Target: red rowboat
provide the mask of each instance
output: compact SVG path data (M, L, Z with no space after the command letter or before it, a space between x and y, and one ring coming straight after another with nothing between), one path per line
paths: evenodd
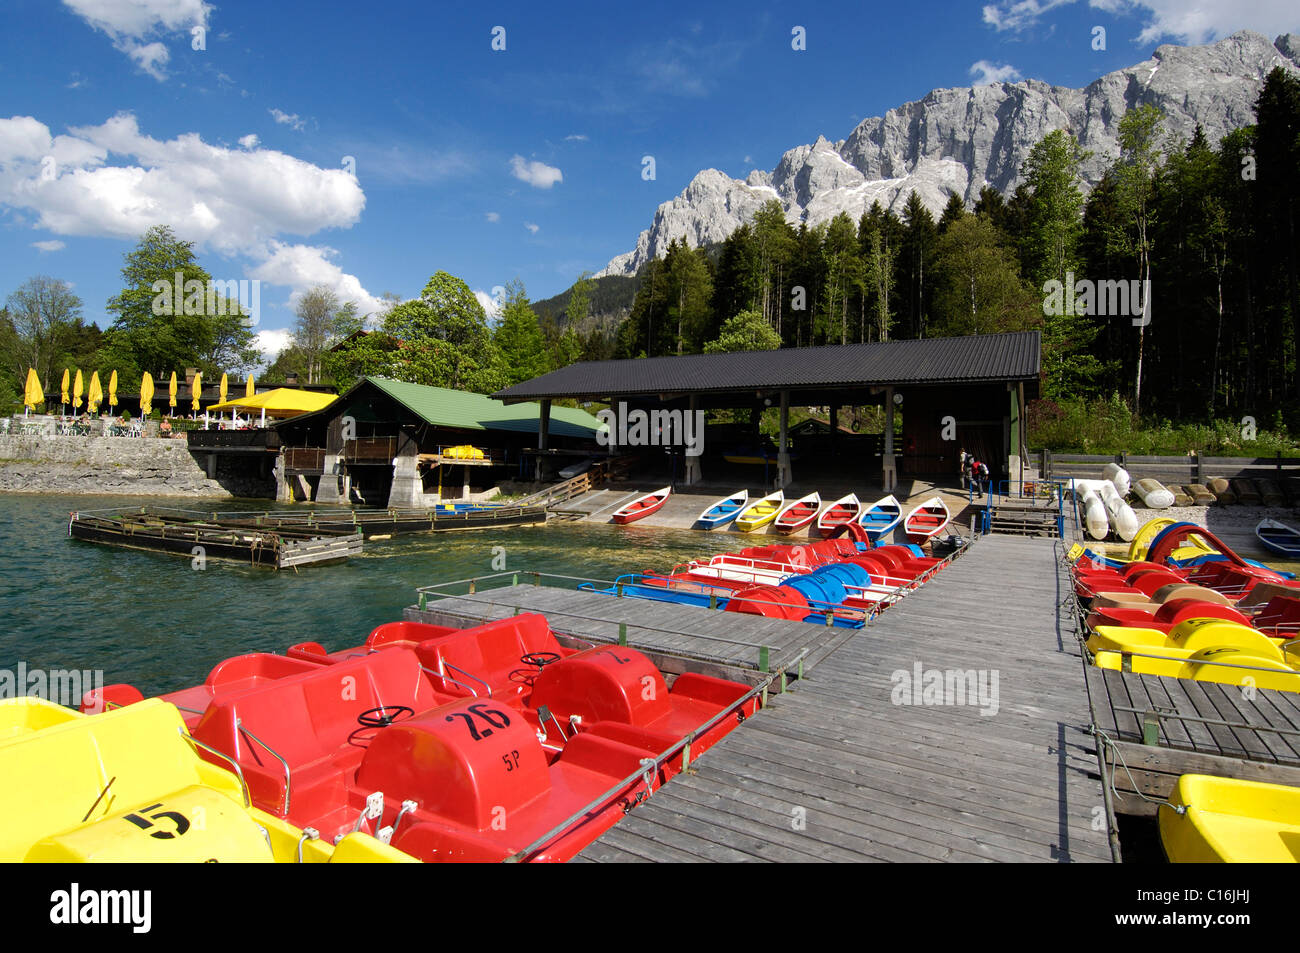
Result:
M791 534L809 525L816 517L821 505L820 493L814 492L807 496L788 505L777 518L774 525L778 532L787 535Z
M861 512L861 504L855 494L851 493L833 503L818 516L817 525L818 532L824 537L828 538L834 535L840 527L854 522L859 516Z
M904 523L904 529L912 543L919 544L941 532L947 525L950 519L950 512L942 499L937 496L927 500L912 510L908 515Z
M665 503L671 492L671 487L665 487L641 497L624 506L615 512L612 518L613 522L620 524L626 524L643 518L659 510Z

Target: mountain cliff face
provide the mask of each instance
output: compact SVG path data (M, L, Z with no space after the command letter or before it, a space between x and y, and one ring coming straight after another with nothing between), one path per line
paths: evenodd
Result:
M856 221L876 201L899 213L913 189L937 217L953 192L972 205L985 184L1006 192L1019 185L1021 164L1035 144L1053 129L1067 129L1090 155L1081 166L1082 176L1091 187L1118 154L1118 121L1130 108L1150 103L1164 111L1166 132L1189 140L1199 122L1212 144L1233 129L1254 122L1254 104L1266 75L1277 65L1300 73L1300 35L1281 36L1273 44L1257 33L1242 31L1212 45L1196 47L1160 46L1148 61L1103 76L1082 90L1057 87L1035 80L931 91L927 96L860 123L845 140L833 143L823 138L787 151L771 173L755 170L742 182L714 169L700 171L680 195L658 207L652 226L641 233L635 249L613 259L598 276L635 274L645 261L664 255L671 240L682 239L695 246L722 241L769 199L779 199L790 222L820 223L844 210Z

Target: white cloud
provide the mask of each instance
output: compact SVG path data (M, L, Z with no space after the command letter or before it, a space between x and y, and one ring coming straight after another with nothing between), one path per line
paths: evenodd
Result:
M291 333L287 328L278 330L261 330L256 333L254 339L254 346L262 355L266 363L273 363L280 353L292 343Z
M301 119L298 114L289 114L277 108L272 108L267 111L278 124L288 125L296 131L302 131L306 125L306 120Z
M259 137L255 134L251 133L238 139L239 144L242 148L250 150L256 148L260 141Z
M570 134L565 137L565 141L588 141L588 136L584 134Z
M564 180L560 169L535 160L529 161L518 155L514 155L510 161L511 171L515 178L537 188L548 189L556 183Z
M271 241L265 260L249 271L251 277L270 284L289 286L292 290L288 301L290 308L294 308L303 292L317 285L325 285L335 292L342 302L354 302L361 317L384 309L384 303L366 290L356 276L346 273L330 259L339 255L335 249L323 246L312 246Z
M112 40L114 47L128 56L144 72L160 81L166 78L165 68L170 59L165 44L154 38L182 35L188 38L193 27L207 28L212 6L200 0L64 0L64 5L79 16L92 28L104 33Z
M1073 3L1075 0L1000 0L1000 2L985 5L982 10L983 21L1000 32L1008 29L1018 31L1035 25L1041 16L1056 7Z
M1118 13L1135 13L1145 16L1144 28L1136 39L1140 42L1149 43L1169 38L1190 44L1201 44L1220 39L1242 29L1253 29L1271 38L1283 33L1294 32L1300 24L1300 15L1293 0L1253 0L1249 3L1242 3L1238 0L1202 0L1194 4L1181 0L1092 0L1091 6Z
M533 234L536 234L539 230L540 226L536 224L532 223L524 223L524 227L528 230Z
M488 211L485 216L488 222L495 223L500 221L500 213L493 211Z
M52 252L61 250L66 247L64 242L57 240L46 240L31 243L31 247L36 248L42 252Z
M500 317L500 310L495 299L486 292L476 289L472 292L489 319L494 321Z
M1143 28L1136 38L1138 42L1149 43L1168 38L1190 44L1201 44L1220 39L1242 29L1255 30L1271 38L1282 33L1294 32L1300 22L1297 18L1294 0L1253 0L1249 4L1236 0L1200 0L1192 4L1185 0L1089 0L1089 8L1110 14L1138 16L1145 20ZM1043 15L1056 8L1077 0L999 0L983 7L983 21L1000 32L1007 30L1019 31L1036 26Z
M48 128L31 116L0 119L0 204L35 211L38 226L60 235L90 235L135 239L156 224L167 223L183 238L225 254L265 252L266 243L282 234L308 235L329 227L349 227L359 220L366 198L355 178L340 169L326 169L271 149L231 149L205 143L196 132L163 141L143 135L134 116L120 113L98 126L72 128L67 135L52 136Z
M969 72L976 86L995 84L1006 82L1014 82L1021 79L1021 75L1017 69L1010 65L996 65L987 60L980 60L971 66Z

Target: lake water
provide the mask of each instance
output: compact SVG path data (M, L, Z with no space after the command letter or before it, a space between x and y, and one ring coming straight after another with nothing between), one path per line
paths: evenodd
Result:
M235 504L225 501L41 495L3 495L0 504L0 670L16 671L19 661L32 669L102 669L105 683L130 682L149 695L201 682L218 661L249 651L283 651L291 644L312 639L331 651L360 643L376 625L401 618L402 609L416 602L416 587L493 573L494 547L502 547L507 571L530 570L608 580L624 572L667 569L677 562L743 546L747 541L735 535L603 525L553 523L545 526L407 536L367 543L364 555L341 564L277 572L213 560L200 572L187 558L102 546L68 538L69 511L113 506L157 504L201 510L266 509L266 502Z

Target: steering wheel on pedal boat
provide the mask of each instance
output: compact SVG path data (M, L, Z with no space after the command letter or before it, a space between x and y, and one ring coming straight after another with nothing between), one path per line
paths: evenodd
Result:
M387 727L394 723L403 711L407 717L414 717L414 709L404 705L394 705L382 706L370 709L358 715L357 720L360 725L367 728L382 728ZM391 712L395 713L391 715L386 713Z

